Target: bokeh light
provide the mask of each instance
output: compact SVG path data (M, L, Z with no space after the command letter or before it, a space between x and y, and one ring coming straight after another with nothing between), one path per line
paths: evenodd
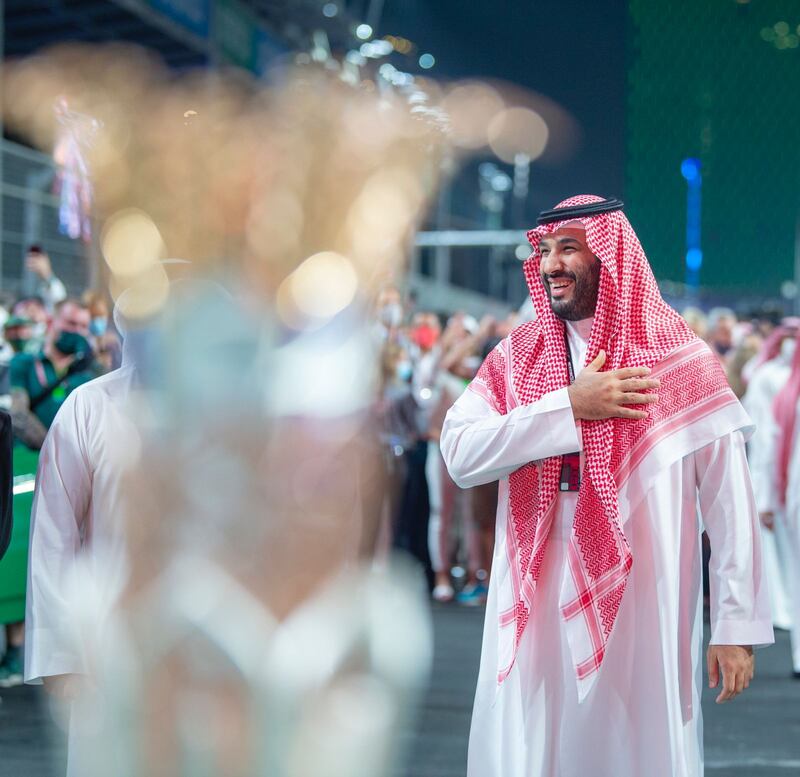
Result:
M459 147L469 150L475 150L488 144L488 126L497 115L505 108L505 104L499 92L491 86L477 82L470 82L457 85L446 95L441 104L450 119L452 141Z
M337 253L330 251L315 254L304 261L285 281L288 294L295 309L302 314L314 318L330 318L351 304L355 297L358 286L358 277L351 261Z
M367 40L373 35L373 30L371 26L365 23L363 23L358 25L355 31L356 36L362 40Z
M101 238L102 252L107 264L115 276L131 277L144 273L165 256L165 246L159 230L151 218L139 209L126 209L115 214L107 220Z
M488 132L489 145L494 153L503 161L513 165L517 154L523 154L533 160L541 156L547 146L549 130L543 118L533 110L520 107L512 107L497 113L489 123Z

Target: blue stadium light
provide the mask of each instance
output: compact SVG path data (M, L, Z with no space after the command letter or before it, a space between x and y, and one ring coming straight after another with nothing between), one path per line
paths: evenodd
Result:
M681 164L681 174L687 181L691 183L697 180L700 176L701 164L699 159L695 158L685 158Z
M702 250L698 248L690 248L686 254L686 265L687 269L693 272L699 271L702 265L702 259L703 257Z
M700 270L702 265L703 255L701 247L701 216L702 182L701 163L699 159L690 157L682 160L680 167L681 174L687 182L686 239L686 251L685 255L686 273L686 285L693 292L698 291L700 280Z

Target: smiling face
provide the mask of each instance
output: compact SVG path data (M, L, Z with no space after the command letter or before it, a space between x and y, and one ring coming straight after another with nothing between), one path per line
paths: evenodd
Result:
M594 316L597 300L601 266L599 259L593 255L586 242L585 230L578 221L558 229L555 233L544 235L539 245L541 277L553 311L562 320L577 321Z

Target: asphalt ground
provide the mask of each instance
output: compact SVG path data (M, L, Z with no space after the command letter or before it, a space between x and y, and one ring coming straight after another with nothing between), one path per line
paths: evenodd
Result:
M746 695L727 705L714 705L714 693L705 688L703 701L705 733L706 774L710 777L786 777L800 774L800 681L790 679L789 634L777 631L775 646L757 653L757 676ZM400 732L408 758L395 772L396 777L464 777L470 716L479 658L483 611L451 605L434 605L435 655L431 685L413 730ZM52 711L40 688L22 687L0 691L0 777L61 777L64 773L64 738L54 724Z
M705 769L707 777L785 777L800 775L800 680L792 680L788 632L776 631L776 645L756 653L756 678L746 693L731 703L720 705L713 703L718 691L703 690L703 705L705 740ZM398 773L398 777L464 777L466 769L467 740L480 653L480 643L483 624L483 610L463 608L456 605L434 605L435 653L432 683L414 734L410 738L408 763Z

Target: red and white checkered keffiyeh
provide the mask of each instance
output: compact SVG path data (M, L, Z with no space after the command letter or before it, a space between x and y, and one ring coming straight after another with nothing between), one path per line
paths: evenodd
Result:
M523 267L538 318L517 328L486 359L471 387L502 414L569 384L563 322L553 314L540 275L539 243L543 235L552 233L569 222L582 221L588 246L602 264L596 311L588 346L587 364L603 349L607 354L604 370L647 365L661 381L658 404L648 406L649 417L639 421L619 418L582 422L584 468L567 558L569 572L559 602L578 682L580 699L586 696L597 674L620 607L633 558L622 528L618 508L618 490L641 459L661 439L725 405L736 401L717 358L662 298L642 248L626 216L620 211L546 224L527 233L534 251ZM511 670L531 610L557 502L561 456L525 465L509 476L508 550L515 606L500 614L500 629L515 627L511 663L499 669L498 682L502 682ZM583 195L565 200L556 207L590 204L602 198Z

